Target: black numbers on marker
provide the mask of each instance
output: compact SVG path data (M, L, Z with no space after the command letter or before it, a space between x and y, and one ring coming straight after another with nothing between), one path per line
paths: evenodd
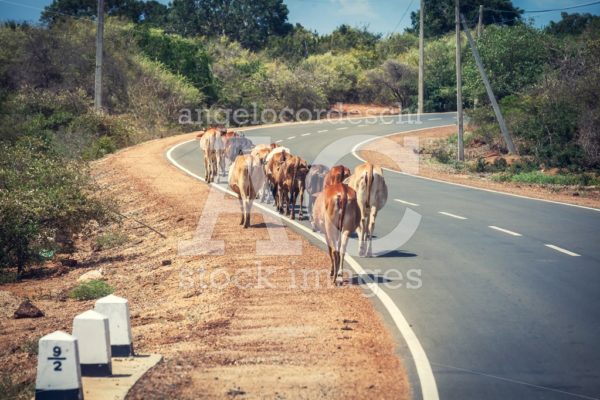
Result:
M66 357L61 357L62 351L61 347L59 346L54 346L52 350L53 356L47 358L48 360L53 362L54 367L53 371L62 371L62 361L66 360Z

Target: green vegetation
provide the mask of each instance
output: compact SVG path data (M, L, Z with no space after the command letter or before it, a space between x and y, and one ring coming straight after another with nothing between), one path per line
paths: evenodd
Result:
M4 155L0 160L0 249L0 268L15 267L20 275L29 264L43 260L43 253L49 251L67 251L71 248L73 235L81 231L89 220L105 221L107 217L107 203L91 195L92 186L81 163L76 161L67 161L55 154L41 139L24 136L12 144L0 141L0 152Z
M182 109L209 110L198 118L205 126L209 116L229 117L222 109L243 109L260 114L269 108L289 121L300 117L287 109L327 110L334 102L400 104L404 110L416 110L418 50L415 32L417 13L412 14L413 27L406 32L383 36L362 27L341 26L324 36L287 22L287 8L281 0L239 1L175 0L167 6L153 0L106 1L105 49L103 84L104 101L102 113L93 110L95 0L54 0L41 15L42 26L14 23L0 25L0 172L0 265L3 281L22 274L31 265L45 261L57 253L72 251L73 237L91 220L108 221L110 203L100 198L87 174L86 163L131 145L193 128L178 123ZM484 5L484 31L477 45L523 161L515 166L496 162L490 165L474 156L473 171L510 173L510 179L545 168L558 168L581 177L600 170L600 23L598 17L585 14L563 14L562 19L541 31L522 21L521 11L508 0L463 0L461 10L470 22L475 20L480 2ZM426 2L425 111L430 112L456 110L454 20L453 0ZM474 131L467 141L486 152L507 153L467 43L463 40L465 102ZM431 147L434 158L449 164L455 159L455 144L448 142Z
M496 24L503 26L509 26L519 24L521 21L522 10L514 6L510 0L461 0L461 13L464 14L467 21L476 21L478 17L479 7L481 5L485 6L485 11L483 15L483 24L488 25ZM424 24L426 37L436 37L454 31L455 27L454 10L455 4L455 0L438 0L425 2L425 17ZM419 10L411 13L411 17L412 27L408 30L414 33L418 33L419 29Z
M600 179L590 174L560 174L552 175L544 173L540 171L533 171L513 174L514 173L506 172L492 175L491 179L498 182L509 182L546 185L560 185L583 186L600 185Z
M5 373L0 376L0 395L2 399L21 400L29 400L34 396L35 388L35 383L32 379L31 381L22 378L19 379L7 373Z
M38 350L39 338L34 338L32 339L28 339L24 341L20 348L21 351L27 354L32 355L36 355L38 354Z
M97 237L95 241L96 248L101 249L109 249L120 246L124 244L128 241L128 236L124 233L117 231L110 231L102 234Z
M100 280L91 280L91 281L80 284L69 292L69 297L78 300L92 300L100 298L108 295L113 293L114 289L109 285L105 282Z

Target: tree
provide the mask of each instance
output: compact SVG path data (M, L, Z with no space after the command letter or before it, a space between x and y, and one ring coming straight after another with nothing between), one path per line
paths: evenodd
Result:
M588 27L595 26L596 28L600 27L600 16L593 15L589 13L582 14L576 13L570 14L562 11L561 16L561 20L557 22L551 21L549 25L545 28L545 32L558 36L575 35L582 34Z
M280 58L288 63L295 64L311 55L316 54L319 50L319 37L317 33L307 30L300 24L296 24L292 30L286 36L273 36L269 39L268 44L265 50L267 55L272 58Z
M350 52L344 54L336 55L329 53L311 56L302 63L302 68L312 73L313 78L318 81L330 103L345 101L354 101L357 99L356 88L360 66L359 60Z
M246 49L257 50L263 48L271 36L284 36L292 29L292 25L287 22L288 9L282 0L242 0L238 1L228 0L174 0L170 7L168 25L170 31L186 36L195 36L200 35L210 37L225 35L231 39L240 42Z
M381 67L369 72L368 77L373 84L385 87L391 92L397 102L403 107L408 107L411 96L416 93L416 73L415 69L406 64L401 63L393 60L386 60Z
M118 16L123 17L135 23L143 22L158 25L163 24L166 19L168 7L155 0L146 1L136 0L105 0L105 14L112 16ZM61 19L68 17L76 17L95 18L97 13L97 0L54 0L49 6L45 7L41 15L40 20L45 23L52 24Z
M331 33L321 37L320 44L321 52L331 51L335 53L337 51L347 51L352 49L365 50L374 50L375 46L382 35L370 33L366 27L358 28L343 24L342 24Z
M483 5L485 8L483 15L483 23L486 25L494 24L503 25L514 25L520 22L523 11L513 5L511 0L461 0L460 9L468 21L477 21L479 10L479 5ZM442 35L455 29L455 0L425 1L425 17L424 24L425 36L430 37ZM418 34L419 30L419 10L411 13L411 22L412 26L407 31Z
M541 76L545 66L549 59L549 53L548 38L538 30L530 26L520 25L512 27L505 27L491 26L485 29L477 44L483 62L495 93L498 99L514 94L537 82ZM474 60L470 52L467 52L463 68L463 82L467 99L473 101L477 99L487 102L487 96L480 76Z
M409 50L418 46L418 35L406 32L404 33L394 33L389 36L378 41L376 47L377 55L383 60L394 57Z

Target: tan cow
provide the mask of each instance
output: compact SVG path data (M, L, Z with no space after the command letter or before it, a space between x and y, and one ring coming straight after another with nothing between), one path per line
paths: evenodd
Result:
M359 164L355 169L353 174L348 181L348 185L356 191L358 203L361 213L361 221L359 233L359 256L363 256L372 257L372 237L376 218L378 213L386 204L388 195L388 191L381 167L370 163Z
M224 142L222 138L223 130L219 128L208 128L203 133L196 136L200 138L200 146L203 152L205 171L205 179L207 183L213 182L216 176L218 181L219 168L221 168L221 172L224 173Z
M352 188L345 184L341 183L338 183L328 186L318 195L313 207L313 228L325 234L326 240L328 246L331 263L331 275L335 284L338 277L342 275L344 258L349 237L352 233L356 231L360 224L360 210L357 202L356 193Z
M240 224L247 228L250 226L250 214L252 205L258 190L263 184L265 177L263 167L258 157L250 155L239 155L235 160L229 171L228 182L231 189L238 195L242 216Z
M252 150L250 154L259 158L265 169L265 174L267 173L266 168L266 158L273 148L277 147L266 144L257 144ZM259 190L258 197L261 202L265 202L270 199L269 186L269 182L267 178L262 186Z

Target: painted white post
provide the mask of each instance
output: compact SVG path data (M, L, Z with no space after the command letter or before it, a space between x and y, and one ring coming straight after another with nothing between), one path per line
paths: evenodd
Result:
M56 331L43 337L39 340L38 355L38 361L35 397L36 400L53 400L57 399L74 400L82 400L83 396L78 349L78 343L76 338L63 331Z
M96 301L95 306L96 311L108 317L109 321L110 337L111 351L113 357L129 357L134 355L132 337L128 300L111 294Z
M112 373L111 354L109 330L109 322L106 316L95 311L89 310L75 317L73 323L73 335L78 339L80 360L81 364L81 372L83 376L110 376Z

